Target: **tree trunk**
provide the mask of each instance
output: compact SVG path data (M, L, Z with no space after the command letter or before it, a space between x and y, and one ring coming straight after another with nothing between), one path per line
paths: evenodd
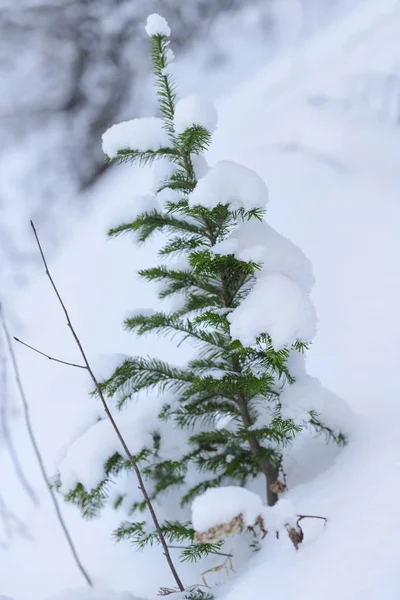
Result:
M278 480L279 468L271 463L269 460L261 456L261 445L255 433L253 434L249 441L251 452L258 462L260 470L265 476L266 480L266 498L268 506L272 506L277 502L278 498L277 494L270 489L271 484ZM253 424L248 410L247 402L242 393L238 393L237 400L240 409L242 421L247 428Z

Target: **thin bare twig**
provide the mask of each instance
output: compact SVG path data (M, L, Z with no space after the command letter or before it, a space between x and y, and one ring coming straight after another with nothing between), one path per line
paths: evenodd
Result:
M48 277L66 318L67 324L78 347L87 370L92 380L96 390L101 400L103 407L120 442L134 470L138 480L139 487L142 493L151 516L171 572L177 584L180 591L184 591L184 587L175 568L165 539L143 480L140 470L123 437L109 409L100 385L95 376L79 338L71 322L70 316L52 277L49 270L41 245L36 229L32 220L30 222L41 256L45 269L46 274Z
M321 516L309 515L296 515L298 518L296 523L299 527L299 522L303 519L318 519L323 520L325 521L324 525L326 525L327 521L327 518Z
M3 400L0 399L0 430L2 434L12 463L19 482L35 507L39 507L39 501L34 491L25 474L15 447L8 421L7 406L7 396L8 392L7 385L7 369L5 356L1 355L0 364L1 375L0 380L3 392ZM0 303L0 319L4 330L4 319Z
M321 516L311 515L295 515L298 517L296 523L296 528L292 527L291 528L287 528L289 537L297 550L299 544L303 541L304 537L304 533L302 528L299 522L304 519L317 519L324 520L324 527L327 522L327 518Z
M14 371L16 381L23 407L26 427L39 465L42 476L51 497L57 517L75 561L79 569L90 587L94 587L91 579L82 564L80 560L73 542L61 512L61 510L53 489L50 485L43 459L37 442L30 416L29 406L23 385L18 365L12 344L11 339L1 305L0 310L1 320L6 340Z
M24 342L18 338L14 336L14 340L19 343L23 345L37 353L43 356L52 361L53 361L69 366L77 368L79 368L87 370L86 366L73 363L62 360L51 356Z

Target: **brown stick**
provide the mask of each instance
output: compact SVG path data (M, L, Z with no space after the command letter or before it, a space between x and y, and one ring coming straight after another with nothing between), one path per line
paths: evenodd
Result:
M23 385L18 365L12 344L11 338L0 304L0 313L2 326L4 331L10 356L12 361L16 382L23 407L26 427L38 462L43 479L50 494L59 523L62 529L76 564L90 587L94 587L92 581L81 562L63 517L54 491L49 483L49 479L45 468L44 461L37 443L30 416L29 406Z
M270 486L273 482L277 480L279 471L277 466L273 465L267 458L261 456L261 445L255 433L251 433L249 440L250 449L252 454L259 464L260 471L264 474L266 481L266 497L268 506L272 506L276 504L278 497L277 493L272 490ZM247 403L243 393L239 392L237 395L237 401L243 422L246 427L250 427L252 422Z
M184 591L184 587L178 575L171 557L167 544L156 515L151 501L146 489L140 470L123 437L109 409L101 388L94 374L80 340L70 320L69 314L58 290L50 273L40 242L36 229L31 219L30 223L35 236L36 240L45 269L46 274L48 277L66 318L67 324L78 347L85 365L103 405L104 409L125 452L136 474L140 488L151 516L171 572L178 586L180 591Z
M303 519L309 518L312 519L318 519L326 521L324 522L325 526L327 522L327 518L321 516L309 515L296 515L298 518L296 524L299 525L299 522Z
M14 336L14 340L19 343L23 345L37 353L49 359L49 360L57 362L65 365L70 366L77 368L85 369L86 371L86 366L64 361L60 359L52 357L32 346L24 342L18 338Z

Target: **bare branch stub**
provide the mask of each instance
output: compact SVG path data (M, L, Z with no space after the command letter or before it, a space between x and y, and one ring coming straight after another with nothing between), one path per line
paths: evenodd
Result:
M324 520L324 526L325 526L328 520L326 517L314 515L297 515L298 518L296 523L299 528L300 526L299 524L301 520L306 519L317 519Z
M28 348L39 354L52 361L53 361L69 366L77 368L79 368L87 370L87 367L85 365L81 365L66 361L53 357L24 342L18 338L14 336L14 340L19 343Z
M73 326L67 309L49 270L45 256L33 221L30 222L47 275L60 304L66 318L67 324L78 347L85 366L92 380L108 418L134 470L138 480L139 487L142 493L151 516L170 569L180 591L184 591L184 587L176 570L170 554L168 546L162 531L142 477L140 470L123 437L110 411L102 390L100 385L91 367L81 342Z

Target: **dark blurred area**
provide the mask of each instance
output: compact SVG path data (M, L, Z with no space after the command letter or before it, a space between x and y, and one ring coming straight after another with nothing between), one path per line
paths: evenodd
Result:
M65 220L70 212L86 202L81 192L89 189L98 181L106 168L101 150L101 134L112 124L120 120L151 113L154 109L149 104L146 83L151 66L148 51L148 39L144 31L144 24L148 13L157 12L168 18L171 26L174 49L186 54L194 44L202 43L210 56L210 67L225 59L220 47L216 51L209 35L216 22L224 23L229 32L231 52L243 29L269 44L282 22L304 19L304 23L319 20L324 8L335 6L340 0L0 0L0 284L6 268L14 277L25 270L14 267L28 262L31 257L24 244L30 217L47 224L48 236L56 242L65 228ZM228 18L239 15L230 33Z
M79 193L96 183L106 168L101 150L100 136L115 121L146 113L142 84L149 72L148 39L144 31L144 23L148 14L157 11L169 20L173 30L173 42L176 49L189 47L192 42L206 36L211 24L219 14L233 11L247 4L257 4L256 0L119 0L0 0L0 171L0 259L3 263L7 255L26 260L19 239L26 234L18 220L33 217L42 221L52 221L56 232L60 219L56 214L63 201L74 202ZM272 0L264 0L263 4L268 5Z
M10 0L10 5L0 9L0 31L2 46L0 69L7 87L1 98L1 132L4 148L49 128L58 128L58 133L52 141L53 151L46 157L47 169L66 172L80 190L94 183L105 167L99 144L100 134L128 109L140 101L140 80L149 70L148 43L143 27L146 16L152 12L160 12L171 22L175 47L187 46L194 36L202 37L216 14L235 9L243 0L188 0L181 2L174 0L69 0L18 3L14 0ZM134 112L142 112L142 107L138 106Z

